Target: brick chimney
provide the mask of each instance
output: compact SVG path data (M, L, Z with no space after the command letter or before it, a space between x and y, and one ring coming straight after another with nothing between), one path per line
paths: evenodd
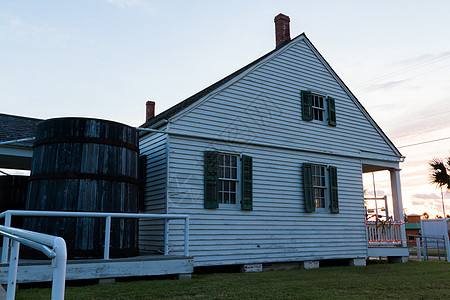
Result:
M287 16L280 13L274 18L275 26L276 46L277 48L281 46L284 42L289 41L290 41L290 27L289 22L290 24L290 18Z
M147 101L146 104L146 121L147 121L155 116L155 102L153 101Z

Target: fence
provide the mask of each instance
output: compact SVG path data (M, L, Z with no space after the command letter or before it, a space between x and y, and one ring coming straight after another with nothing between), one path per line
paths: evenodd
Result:
M402 221L366 221L366 229L367 237L369 245L378 246L397 246L407 242L402 240L402 233L404 222Z
M184 251L184 255L189 256L189 215L158 214L123 213L97 212L78 212L56 211L39 211L17 210L9 210L0 214L0 219L5 217L5 226L9 227L11 223L11 216L42 217L82 217L105 218L105 226L104 259L109 259L109 251L111 228L111 218L133 218L163 219L165 220L164 241L164 255L168 255L169 251L168 247L169 233L168 228L169 220L174 219L185 219ZM2 258L1 263L8 263L9 241L9 237L4 236L3 241Z
M60 237L53 236L35 232L0 225L0 234L7 239L6 243L4 239L3 249L9 248L9 239L12 243L11 253L9 265L7 291L6 300L13 300L15 296L18 266L20 243L40 251L45 254L48 258L52 259L52 267L54 267L52 285L52 299L64 299L65 285L67 255L66 242ZM46 247L51 245L52 249Z
M422 256L425 261L430 260L430 256L435 257L437 256L439 261L442 259L448 261L450 256L448 252L449 250L444 236L440 237L433 236L411 235L416 237L417 256L419 261L422 261Z

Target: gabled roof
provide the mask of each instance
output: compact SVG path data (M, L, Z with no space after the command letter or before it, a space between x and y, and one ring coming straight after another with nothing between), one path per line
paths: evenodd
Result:
M324 58L306 36L304 32L293 39L285 41L279 45L273 50L261 57L240 69L208 87L181 102L145 122L141 127L150 127L163 120L167 120L199 101L210 93L224 85L230 81L264 60L275 53L280 52L289 45L301 39L306 41L331 74L370 122L391 148L400 158L404 158L400 152L369 114L356 97L345 84Z
M245 71L249 69L277 51L301 36L306 36L302 33L294 39L285 41L281 44L275 49L266 54L231 74L215 83L197 93L181 102L150 119L140 127L149 127L154 124L162 120L166 119L166 120L177 114L177 113L190 106L211 92L215 90L239 75Z
M10 141L15 140L35 137L36 128L37 124L43 120L39 119L19 116L4 114L0 113L0 142ZM33 141L25 141L23 142L14 143L15 146L24 146L29 147L33 145Z

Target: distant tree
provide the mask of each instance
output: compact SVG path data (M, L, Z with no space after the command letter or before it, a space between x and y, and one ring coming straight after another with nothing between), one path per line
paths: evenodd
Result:
M422 216L424 219L429 219L429 214L426 212L424 212Z
M435 218L438 219L442 219L443 217L439 215L436 215Z
M445 211L445 207L442 189L443 187L450 191L450 177L449 173L450 169L450 156L445 161L441 159L435 158L430 161L429 164L432 170L430 175L431 179L431 183L437 185L441 190L441 195L443 211L443 215L446 215Z

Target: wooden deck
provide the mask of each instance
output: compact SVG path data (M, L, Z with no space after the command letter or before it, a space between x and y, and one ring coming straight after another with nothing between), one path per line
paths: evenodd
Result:
M193 271L193 257L164 255L145 255L135 257L111 259L98 259L68 260L66 271L66 280L97 279L159 275L180 274L191 274ZM20 259L17 278L17 283L46 282L52 280L52 268L50 260L32 260ZM9 264L0 264L0 284L7 284Z

